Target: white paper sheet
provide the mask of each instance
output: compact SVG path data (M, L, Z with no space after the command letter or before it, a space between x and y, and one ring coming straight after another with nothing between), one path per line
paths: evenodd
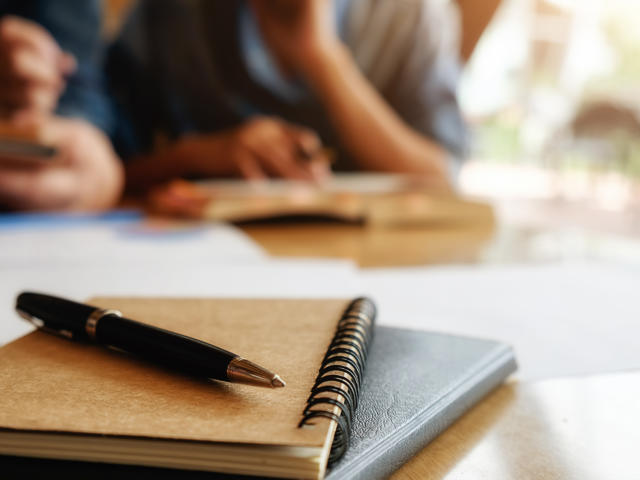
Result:
M520 367L516 377L527 380L570 375L599 373L640 368L640 268L622 265L589 262L581 263L491 267L449 267L364 270L361 274L363 289L379 303L379 324L440 331L502 340L514 346Z
M263 249L237 228L224 224L191 223L166 220L136 220L111 222L95 221L80 222L73 224L33 224L8 228L0 228L0 268L30 266L65 266L78 265L109 266L116 264L124 266L132 264L169 262L175 264L184 263L207 264L241 260L260 260L266 257Z

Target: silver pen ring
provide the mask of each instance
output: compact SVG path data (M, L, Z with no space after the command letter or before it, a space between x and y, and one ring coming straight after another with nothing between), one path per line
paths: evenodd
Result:
M88 316L85 326L85 330L88 335L92 340L96 340L96 330L99 320L108 315L114 315L122 318L122 314L120 311L112 309L96 309Z

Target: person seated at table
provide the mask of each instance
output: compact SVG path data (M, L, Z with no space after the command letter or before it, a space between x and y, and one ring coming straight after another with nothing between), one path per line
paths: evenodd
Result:
M106 103L95 86L67 88L69 84L97 74L93 69L94 58L101 47L92 34L83 36L83 31L99 30L100 12L85 1L58 3L49 7L41 25L23 18L30 16L37 19L38 2L0 1L0 137L26 140L53 147L57 152L56 157L48 160L27 158L0 151L0 210L32 209L45 210L96 210L110 207L119 199L124 183L123 167L105 133ZM72 28L73 25L82 25L81 29ZM9 16L8 12L23 16Z
M121 130L119 148L130 161L127 165L128 182L133 186L143 186L181 176L242 176L252 180L273 176L318 180L330 172L322 160L321 143L339 151L335 169L417 173L444 182L465 152L466 131L456 101L458 50L455 23L437 0L233 0L217 1L141 0L129 18L111 54L108 71L123 117L131 122ZM314 156L319 162L300 160Z

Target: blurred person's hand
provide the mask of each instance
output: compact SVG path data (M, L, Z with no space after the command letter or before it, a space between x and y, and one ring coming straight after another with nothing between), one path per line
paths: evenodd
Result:
M26 162L21 159L0 154L0 205L6 208L20 210L97 210L112 207L118 199L122 191L124 180L122 167L108 140L101 131L85 121L58 117L40 117L31 116L19 120L20 126L26 134L21 135L23 139L28 136L31 141L54 147L57 151L57 157L45 162ZM11 128L17 131L15 121Z
M151 154L138 157L127 165L127 179L129 190L143 190L165 181L187 176L208 177L219 177L240 176L249 180L258 181L273 177L321 182L331 176L330 159L323 150L320 140L315 133L305 128L293 125L276 118L268 117L255 117L235 128L211 134L197 134L184 136L168 148Z
M223 168L239 174L247 179L254 180L264 179L270 176L302 180L321 180L327 177L330 172L328 163L321 153L321 143L315 132L271 117L255 117L237 128L222 135L217 141L219 146L216 155L216 169ZM206 173L207 165L202 165L200 170ZM207 141L205 139L204 144L206 148Z
M332 52L340 42L336 32L333 0L251 0L251 6L254 11L263 36L283 69L288 73L296 72L306 73L308 62L314 62L317 56Z
M66 77L75 71L76 65L74 57L68 53L62 51L51 35L40 25L22 18L13 16L0 17L0 112L9 115L16 111L29 110L44 112L51 112L55 107L59 98L65 87Z

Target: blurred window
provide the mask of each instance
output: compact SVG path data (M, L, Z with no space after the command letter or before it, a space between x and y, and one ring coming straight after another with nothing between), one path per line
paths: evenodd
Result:
M537 173L529 175L530 185L517 185L520 194L541 197L594 198L608 208L626 208L635 204L640 196L638 185L640 178L640 30L636 27L640 14L640 3L636 0L505 0L467 65L460 91L462 107L475 133L470 170L480 165L503 166L505 171L519 170ZM497 191L501 188L500 182L482 186L477 178L466 178L475 188ZM510 188L505 181L502 188Z

